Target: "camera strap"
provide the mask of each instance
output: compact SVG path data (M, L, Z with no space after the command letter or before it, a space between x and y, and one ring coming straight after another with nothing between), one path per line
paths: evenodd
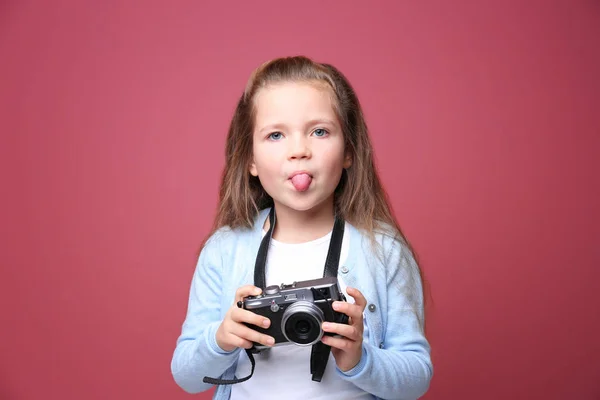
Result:
M344 231L344 220L340 218L336 215L325 264L323 277L337 277ZM266 287L266 263L268 250L276 222L276 216L274 207L272 207L269 214L270 225L268 230L262 240L258 252L255 264L254 275L254 285L264 290Z
M335 219L325 264L323 277L337 277L344 232L344 220L336 214ZM266 287L266 268L267 254L274 230L276 219L275 208L272 206L269 215L269 228L263 238L259 247L255 263L254 278L254 285L264 290ZM319 341L313 345L311 350L310 371L313 381L320 382L326 368L329 358L331 347ZM258 351L253 348L245 350L251 362L251 371L249 375L243 378L238 379L226 380L204 377L203 382L217 385L232 384L243 382L251 378L254 372L255 366L255 360L253 354Z

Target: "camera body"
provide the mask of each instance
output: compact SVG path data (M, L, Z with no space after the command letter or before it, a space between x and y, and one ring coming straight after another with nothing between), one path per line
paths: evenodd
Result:
M267 287L260 295L246 297L239 306L270 319L271 323L268 329L248 324L250 328L262 333L272 336L275 340L275 345L292 344L303 346L309 346L319 342L323 335L335 335L332 333L324 332L321 327L323 322L348 324L348 315L334 311L331 304L335 301L346 301L345 297L341 291L336 277L325 277L319 279L297 282L288 285L284 284ZM259 350L268 347L254 342L254 347Z

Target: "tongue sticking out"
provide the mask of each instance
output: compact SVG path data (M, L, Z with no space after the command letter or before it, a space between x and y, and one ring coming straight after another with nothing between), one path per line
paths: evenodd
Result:
M307 174L303 173L302 174L298 174L291 178L292 183L297 191L303 191L307 190L312 180L312 177Z

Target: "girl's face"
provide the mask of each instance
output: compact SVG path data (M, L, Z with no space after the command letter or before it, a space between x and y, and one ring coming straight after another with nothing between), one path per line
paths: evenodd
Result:
M273 198L276 207L283 207L298 211L314 210L318 207L333 207L333 194L340 180L343 169L351 166L351 157L345 153L343 133L333 107L331 90L319 83L300 83L289 82L269 86L259 90L255 97L256 116L253 137L253 158L250 168L250 174L258 177L265 191Z

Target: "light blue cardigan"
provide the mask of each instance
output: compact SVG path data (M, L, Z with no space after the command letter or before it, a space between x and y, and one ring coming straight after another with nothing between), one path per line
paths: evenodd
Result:
M396 238L383 234L376 234L379 252L372 248L369 239L351 224L347 224L346 232L349 236L349 252L346 262L338 268L346 285L358 288L369 302L364 312L367 329L363 342L362 356L358 365L346 373L336 368L338 375L373 395L377 399L417 399L427 391L433 374L429 344L423 332L423 300L417 266L410 252ZM262 228L270 209L266 209L259 213L252 229L232 229L222 228L210 237L200 255L191 284L187 314L172 358L171 369L175 381L185 392L196 393L208 390L213 386L202 382L204 376L233 380L240 349L225 353L216 343L215 334L225 314L233 303L236 289L243 285L252 284L256 256L262 237ZM231 386L219 385L215 392L213 399L229 399Z

